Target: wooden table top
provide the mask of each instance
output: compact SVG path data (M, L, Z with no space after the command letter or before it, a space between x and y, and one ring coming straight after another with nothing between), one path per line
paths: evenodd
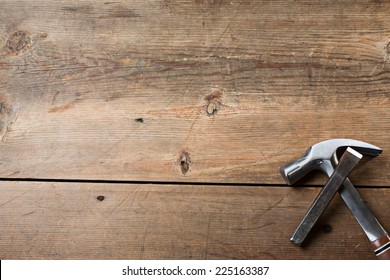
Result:
M303 248L294 246L289 238L326 180L324 175L313 173L295 187L287 187L278 171L281 165L302 155L307 148L320 141L333 138L351 138L371 143L383 148L383 155L372 160L364 160L350 175L351 180L384 227L390 230L390 60L390 3L379 1L210 1L172 0L94 1L2 0L0 12L0 213L0 259L375 259L370 243L344 202L336 195Z

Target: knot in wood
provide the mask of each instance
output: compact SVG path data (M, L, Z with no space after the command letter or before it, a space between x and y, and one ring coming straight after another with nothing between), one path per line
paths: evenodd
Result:
M216 114L220 108L221 103L222 93L221 91L215 90L204 98L208 103L206 108L206 112L208 116L211 116Z
M20 51L29 45L31 41L31 39L28 33L24 31L16 31L9 37L7 42L6 44L7 48L11 50L13 52L18 52Z
M8 130L9 130L9 126L12 121L12 107L8 105L8 104L4 98L4 97L0 95L0 141L4 141L5 136Z
M390 55L390 41L388 42L387 42L385 47L386 53L389 57Z
M220 103L216 101L212 101L208 103L206 110L207 115L210 116L215 115L219 109L220 105Z
M185 151L184 151L180 154L179 159L179 163L182 174L185 175L189 170L191 162L189 153Z

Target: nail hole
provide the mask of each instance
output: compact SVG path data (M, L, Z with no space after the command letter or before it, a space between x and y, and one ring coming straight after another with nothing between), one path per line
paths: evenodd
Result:
M332 230L332 226L327 224L322 227L323 232L328 233L330 233Z
M142 118L136 118L135 121L139 123L144 123L144 119Z
M104 196L100 195L101 196L97 196L97 200L102 201L106 198Z

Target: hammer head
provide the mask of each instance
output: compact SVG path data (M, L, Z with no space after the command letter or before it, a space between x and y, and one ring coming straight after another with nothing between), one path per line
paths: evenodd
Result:
M332 157L334 158L338 149L342 148L351 147L363 155L373 157L379 156L383 149L368 143L352 139L347 139L339 138L337 139L332 139L317 143L311 147L305 152L304 156L285 165L280 168L282 176L288 185L292 185L312 170L321 170L329 175L332 171L328 169L332 169Z

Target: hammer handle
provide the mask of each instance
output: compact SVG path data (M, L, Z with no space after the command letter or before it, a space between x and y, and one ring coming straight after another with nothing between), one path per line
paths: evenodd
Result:
M390 260L390 236L387 234L386 234L371 243L374 249L374 252L379 259L388 260Z

